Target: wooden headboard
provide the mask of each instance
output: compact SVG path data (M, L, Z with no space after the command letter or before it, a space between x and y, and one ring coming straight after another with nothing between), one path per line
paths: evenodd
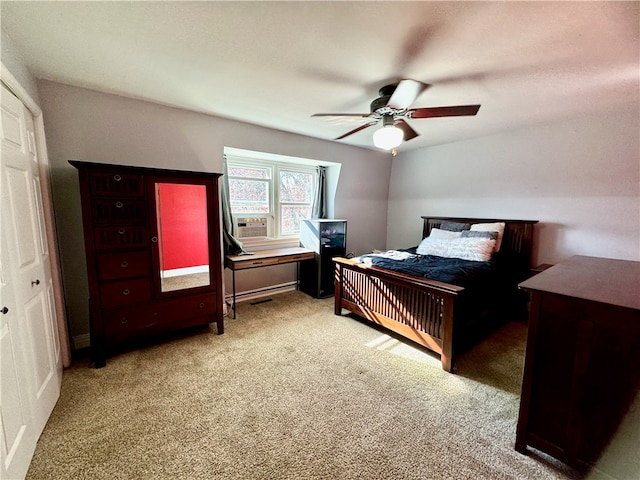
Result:
M531 265L531 259L534 225L539 222L536 220L515 220L453 217L432 217L422 216L423 222L423 238L427 237L430 233L432 228L439 228L444 221L456 222L473 224L478 223L482 223L505 222L505 229L499 254L502 257L520 262L528 269Z

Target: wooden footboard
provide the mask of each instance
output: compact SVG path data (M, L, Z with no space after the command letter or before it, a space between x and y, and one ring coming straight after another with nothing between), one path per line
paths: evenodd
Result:
M336 264L335 279L335 314L339 316L344 308L401 335L441 355L442 368L450 373L453 368L453 350L454 312L457 295L464 291L462 287L414 277L401 273L364 265L346 258L333 258Z

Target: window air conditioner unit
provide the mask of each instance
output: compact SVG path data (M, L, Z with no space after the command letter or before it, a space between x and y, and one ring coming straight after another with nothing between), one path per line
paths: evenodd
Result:
M260 217L256 218L237 218L237 234L238 238L242 239L246 238L267 237L268 231L267 223L268 221L267 217Z

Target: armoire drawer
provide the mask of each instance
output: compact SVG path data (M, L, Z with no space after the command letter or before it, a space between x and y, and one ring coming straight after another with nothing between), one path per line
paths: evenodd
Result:
M95 249L99 251L103 250L129 248L146 247L149 243L149 239L146 227L134 226L116 226L114 227L107 227L95 228L94 233L94 239Z
M148 302L151 298L151 284L149 279L143 279L129 280L110 283L105 283L100 286L100 295L102 307L107 309L114 308L125 305L130 305Z
M124 338L136 336L140 333L154 334L198 324L210 323L216 321L214 317L216 312L216 294L205 294L183 298L157 301L110 310L103 313L105 335L110 338ZM202 318L210 315L209 319Z
M101 198L92 200L92 217L94 224L115 224L119 225L126 224L144 224L147 220L147 203L142 199L118 198Z
M216 312L216 304L217 298L214 292L200 295L182 297L162 302L164 306L164 314L162 317L163 322L179 322L206 315L211 315Z
M108 196L112 195L123 196L137 196L142 197L145 193L145 186L144 177L141 175L125 174L117 172L105 172L95 171L90 173L89 178L90 188L92 196Z
M123 339L132 337L141 332L148 332L158 324L158 315L161 311L156 302L129 306L103 312L104 328L104 332L107 337L111 339Z
M103 281L108 280L114 280L145 276L149 276L151 269L149 254L149 250L140 250L138 251L129 251L110 253L101 253L96 255L99 279Z

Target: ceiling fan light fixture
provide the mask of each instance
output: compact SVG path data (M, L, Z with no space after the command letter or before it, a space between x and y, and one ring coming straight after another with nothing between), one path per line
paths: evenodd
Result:
M391 124L390 126L386 126L374 132L373 137L373 142L376 147L386 150L390 150L396 148L403 142L404 136L404 132L399 128Z

